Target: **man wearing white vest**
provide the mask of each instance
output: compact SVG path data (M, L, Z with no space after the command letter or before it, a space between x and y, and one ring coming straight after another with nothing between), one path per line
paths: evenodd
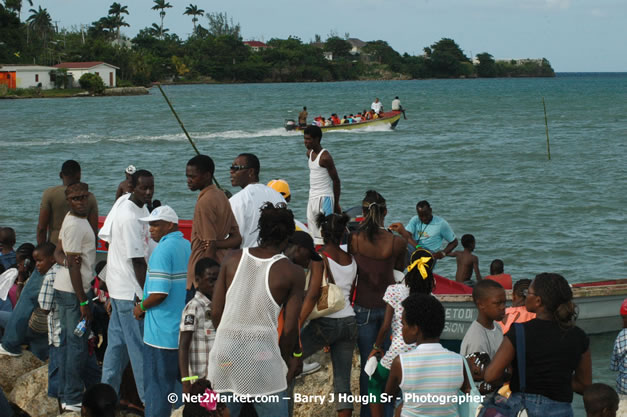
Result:
M339 204L341 185L340 180L333 159L327 150L321 147L322 130L316 126L308 126L304 131L304 143L307 150L308 164L310 171L310 183L309 198L307 210L307 221L310 234L314 239L315 245L323 245L323 240L319 229L316 225L316 218L319 213L323 213L325 216L334 213L341 213L341 208Z

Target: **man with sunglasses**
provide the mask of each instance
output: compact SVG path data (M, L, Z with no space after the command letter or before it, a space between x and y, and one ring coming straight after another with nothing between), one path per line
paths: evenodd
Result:
M231 186L243 188L229 199L230 205L237 222L242 238L241 248L258 246L257 242L259 233L258 224L260 216L260 209L266 202L287 204L284 198L279 192L259 182L260 163L258 158L254 154L248 153L241 153L234 161L230 169Z
M78 182L68 186L65 191L70 210L63 221L59 235L57 252L63 258L62 267L58 270L54 283L54 297L58 310L61 327L61 343L64 347L58 361L59 372L62 376L60 389L64 410L80 412L84 385L81 375L87 364L88 354L88 329L79 335L74 331L80 321L85 320L88 328L93 317L89 305L91 280L96 257L95 234L87 219L89 193L87 184Z

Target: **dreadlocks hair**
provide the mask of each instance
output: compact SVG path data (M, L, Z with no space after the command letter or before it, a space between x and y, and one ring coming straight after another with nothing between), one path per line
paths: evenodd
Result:
M414 267L405 275L404 280L405 284L409 289L410 294L418 293L431 294L435 287L435 282L432 270L435 262L432 254L429 250L422 248L417 248L412 254L410 260L410 266L419 259L426 257L430 258L425 265L425 269L427 273L427 277L423 278L421 273L418 267Z
M324 213L319 213L316 217L316 225L320 228L324 243L333 243L337 245L340 245L345 232L349 220L349 216L345 213L339 214L335 213L325 216Z
M541 273L535 277L532 284L536 295L540 297L544 306L561 328L565 330L573 327L575 323L578 313L578 309L572 300L573 298L572 290L564 277L555 273Z
M260 246L277 245L285 241L291 237L295 230L294 219L292 211L288 209L284 203L279 203L275 205L267 201L260 209L261 214L258 224L259 235L258 242Z
M362 202L362 208L365 219L361 224L359 230L365 231L367 239L372 242L375 236L384 222L384 218L386 213L386 201L376 190L368 190Z

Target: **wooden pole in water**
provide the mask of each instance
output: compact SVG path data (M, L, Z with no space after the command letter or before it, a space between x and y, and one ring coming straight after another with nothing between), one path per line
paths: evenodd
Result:
M548 160L551 160L550 149L549 133L548 126L548 121L547 117L546 108L544 97L542 97L542 99L544 110L545 126L547 141L547 148Z
M200 155L200 153L188 132L187 131L168 98L162 88L160 84L156 84L159 89L168 105L186 136L197 155ZM231 197L231 193L227 190L222 189L217 180L215 176L216 175L212 175L212 179L216 186L224 191L227 195L227 197Z

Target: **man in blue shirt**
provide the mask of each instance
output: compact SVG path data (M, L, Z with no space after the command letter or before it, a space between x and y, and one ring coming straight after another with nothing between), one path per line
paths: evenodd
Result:
M395 223L390 225L390 229L397 232L402 235L413 248L420 246L432 252L435 259L440 259L452 252L459 242L447 221L440 217L433 215L431 207L427 201L423 200L416 204L417 216L412 217L406 228L400 223ZM448 242L447 246L441 251L443 241Z
M180 318L185 305L187 266L191 252L190 242L184 239L183 235L178 229L178 216L170 206L161 206L153 210L150 215L139 220L149 223L151 238L158 243L149 260L143 300L135 306L134 315L139 320L145 317L144 330L144 366L145 416L150 417L170 417L173 404L168 402L168 394L175 393L181 398L182 386L179 380L178 357L178 342Z

